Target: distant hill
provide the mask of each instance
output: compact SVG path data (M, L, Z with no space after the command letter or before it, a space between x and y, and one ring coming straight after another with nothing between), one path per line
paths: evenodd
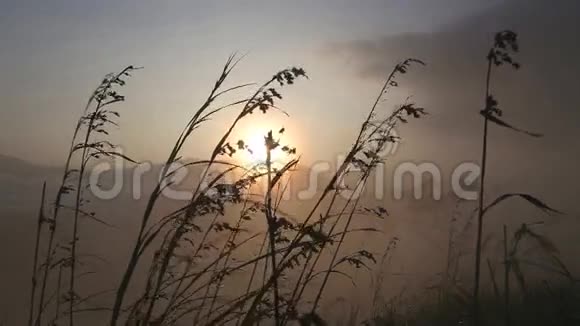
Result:
M51 168L43 168L21 159L10 156L0 154L0 175L11 175L15 176L34 175L41 173L41 170L51 170Z

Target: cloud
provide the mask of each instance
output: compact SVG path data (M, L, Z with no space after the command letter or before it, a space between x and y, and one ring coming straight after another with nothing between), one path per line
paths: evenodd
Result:
M576 158L580 157L574 141L579 135L576 125L580 118L580 78L577 74L580 69L580 43L576 35L577 23L580 19L580 2L574 1L515 0L507 2L486 11L446 26L432 33L416 34L405 34L365 40L357 40L329 45L330 52L353 65L361 78L382 81L395 62L408 57L416 57L429 63L426 69L421 69L405 80L404 85L411 88L434 115L429 132L457 142L475 137L481 129L478 112L483 105L486 62L485 58L495 32L506 29L514 30L519 34L522 51L517 56L523 67L519 72L512 71L506 67L494 71L493 89L507 120L517 125L544 133L548 136L536 143L543 145L545 151L571 153ZM523 137L498 130L497 134L503 137L501 141L513 148L513 140L519 140ZM526 139L525 144L534 141Z

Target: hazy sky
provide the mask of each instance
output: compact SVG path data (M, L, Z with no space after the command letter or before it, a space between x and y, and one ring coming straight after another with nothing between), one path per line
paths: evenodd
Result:
M394 159L435 162L446 173L461 162L478 162L481 154L481 137L485 57L495 32L508 28L519 32L522 68L518 73L508 69L494 70L493 93L499 100L505 120L517 126L546 134L542 139L531 138L494 125L490 127L487 190L490 195L509 192L530 192L564 213L575 223L560 226L564 257L578 257L580 246L577 240L580 146L580 77L579 0L289 0L283 1L87 0L0 0L0 137L1 217L0 238L19 244L20 252L11 245L1 246L10 264L0 277L19 289L23 283L2 275L16 275L25 282L22 270L31 261L19 253L32 243L30 195L37 195L46 170L56 179L54 169L40 169L7 159L3 155L18 157L37 164L58 165L64 161L73 128L91 91L104 75L130 65L142 66L122 92L128 99L119 106L121 128L112 134L114 142L123 144L125 153L141 161L162 161L193 111L203 102L229 54L236 52L247 54L228 85L263 81L279 70L291 66L303 66L311 79L282 90L285 96L281 106L291 114L290 119L271 111L266 118L257 113L240 126L242 137L261 129L286 127L288 139L297 147L304 161L334 158L334 154L347 148L388 73L399 59L416 56L429 64L402 79L400 91L425 107L431 115L398 129L404 138ZM185 149L183 156L204 156L233 116L224 115L197 131ZM399 218L450 217L448 208L412 201ZM434 231L420 219L420 228L410 222L404 248L424 246L427 259L437 259L427 238L413 230L425 228L425 234ZM9 302L1 306L10 319L22 316L24 291L16 291L21 298L6 297ZM519 208L493 216L495 222L504 223L502 218L537 218L537 214ZM133 209L131 205L107 205L122 224L128 221L127 212ZM403 255L426 271L423 256ZM6 212L13 208L23 209L22 217ZM388 165L385 178L389 179L394 165ZM119 232L116 236L126 242L126 234ZM56 180L48 183L55 193ZM96 235L94 242L102 243L102 237ZM398 102L384 104L387 109Z
M0 99L0 153L49 164L57 164L62 161L73 125L89 93L103 75L131 64L146 67L137 73L124 92L128 100L119 108L122 112L121 129L115 135L131 154L141 160L159 160L167 154L169 144L177 135L187 116L203 99L226 57L234 51L249 54L234 77L235 82L262 81L274 72L291 65L302 65L312 79L286 91L287 99L283 105L292 115L290 120L272 119L273 128L286 124L291 139L308 154L324 148L334 149L338 143L346 143L379 86L378 82L365 80L353 72L359 59L337 60L325 50L329 44L409 33L431 32L479 11L499 1L461 0L280 1L92 1L64 0L48 1L4 1L0 2ZM201 131L199 143L192 145L192 151L206 148L208 139L217 133ZM265 124L259 119L249 123Z

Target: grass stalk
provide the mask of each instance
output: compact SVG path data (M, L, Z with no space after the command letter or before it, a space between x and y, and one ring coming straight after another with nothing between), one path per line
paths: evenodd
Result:
M31 290L29 302L29 314L28 325L31 326L33 325L34 315L34 305L36 293L37 283L37 272L38 268L40 239L42 231L42 227L44 220L44 206L46 190L46 181L43 184L38 214L35 241L31 282Z

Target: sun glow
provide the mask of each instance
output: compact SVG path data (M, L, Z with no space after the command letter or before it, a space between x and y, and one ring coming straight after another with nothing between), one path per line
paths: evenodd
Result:
M265 138L267 133L254 132L250 134L245 140L244 138L246 149L242 155L242 159L243 163L252 166L266 165L267 153ZM271 151L271 161L274 168L282 166L289 160L289 156L286 152L282 150L283 145L281 144ZM278 140L275 136L274 140Z

